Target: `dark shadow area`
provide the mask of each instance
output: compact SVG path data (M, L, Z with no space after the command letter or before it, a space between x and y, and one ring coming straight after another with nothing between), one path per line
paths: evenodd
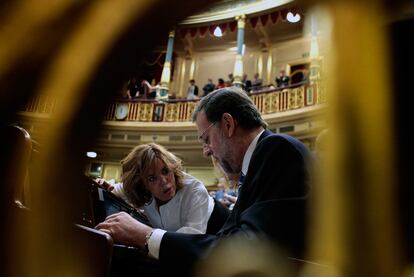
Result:
M412 173L413 167L412 161L414 154L414 135L411 129L412 125L412 104L411 99L413 92L413 77L414 55L413 51L414 47L414 42L410 34L412 34L414 29L414 18L397 21L390 26L392 53L391 51L392 69L392 85L394 88L394 93L392 99L394 101L395 121L396 132L395 137L397 157L396 169L399 187L399 197L398 201L400 210L402 237L402 244L405 249L406 256L410 262L414 262L414 203L412 198L414 194L414 190Z

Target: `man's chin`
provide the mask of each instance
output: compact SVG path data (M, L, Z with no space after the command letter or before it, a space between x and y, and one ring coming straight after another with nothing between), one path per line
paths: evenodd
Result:
M233 174L237 174L238 173L234 171L228 163L220 163L221 166L225 173L229 175Z

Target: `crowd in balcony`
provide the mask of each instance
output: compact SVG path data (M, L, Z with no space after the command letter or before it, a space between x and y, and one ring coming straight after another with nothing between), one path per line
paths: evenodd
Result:
M135 77L131 77L127 84L126 91L125 93L121 93L122 98L133 99L133 98L144 99L155 99L160 93L160 86L159 84L155 85L151 85L146 79L140 81L142 82L137 82L137 78Z
M283 68L275 78L275 83L265 84L264 83L258 72L253 75L253 79L249 79L246 73L242 76L241 84L244 90L249 94L259 93L265 91L277 88L283 88L293 84L308 82L309 77L307 68L299 72L300 76L294 80L291 76L287 75L286 71ZM190 80L184 97L177 97L175 93L171 93L167 98L170 99L197 100L207 95L212 91L223 88L233 86L235 78L232 72L230 72L227 79L221 78L221 77L217 79L217 83L214 83L212 78L208 78L206 83L202 86L202 93L194 79ZM147 80L143 79L138 82L136 77L131 77L123 91L121 93L121 98L128 99L146 99L150 100L159 99L161 88L160 83L155 84L155 80L153 80L151 85Z

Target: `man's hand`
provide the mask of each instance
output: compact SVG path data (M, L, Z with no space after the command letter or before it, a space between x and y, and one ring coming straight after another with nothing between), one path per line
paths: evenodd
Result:
M232 203L235 203L237 201L237 197L230 195L226 193L225 192L224 197Z
M222 198L218 200L220 203L227 207L232 203L228 200L224 198Z
M124 212L113 214L107 217L104 222L100 223L95 228L101 231L108 233L114 240L116 242L127 245L136 247L141 249L145 249L146 236L152 232L152 228L146 225L141 223L133 218L128 214Z

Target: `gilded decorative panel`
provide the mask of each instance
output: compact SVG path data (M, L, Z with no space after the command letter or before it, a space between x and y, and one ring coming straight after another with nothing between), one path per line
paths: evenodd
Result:
M139 121L151 121L152 119L152 112L153 104L149 103L140 103L139 116Z
M171 122L178 121L178 114L179 116L178 109L179 111L178 106L180 104L174 103L167 103L165 109L166 109L165 112L164 121Z
M268 94L264 96L264 101L263 110L262 114L266 114L271 112L271 107L270 94Z
M314 84L315 87L317 92L317 104L327 103L327 95L325 87L323 84L323 82L319 82Z
M303 107L304 107L304 86L302 86L300 87L294 88L289 90L289 96L288 109L297 109Z
M186 115L183 119L182 121L191 121L191 118L194 111L198 103L199 102L188 102L186 103L187 105L187 111Z
M280 109L278 108L279 102L278 93L276 92L272 92L274 93L269 93L265 95L264 100L264 109L263 113L266 114L277 112Z

